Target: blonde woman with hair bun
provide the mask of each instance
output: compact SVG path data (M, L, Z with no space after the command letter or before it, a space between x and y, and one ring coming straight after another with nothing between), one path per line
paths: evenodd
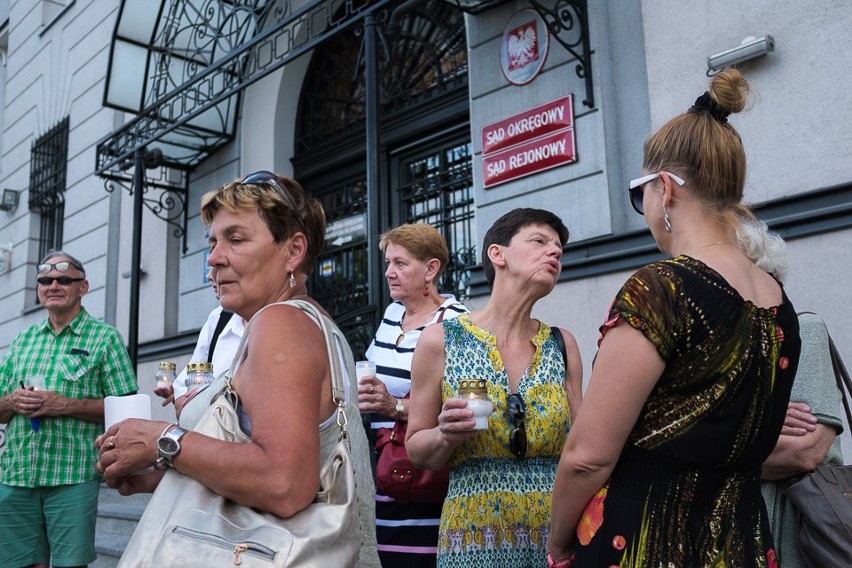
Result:
M760 488L761 463L771 454L782 428L801 349L797 316L779 281L784 262L755 263L783 242L765 238L765 230L742 202L746 159L741 139L727 118L746 107L749 85L737 69L716 74L709 87L686 112L668 121L645 142L642 176L629 183L629 198L636 211L642 214L660 249L673 258L646 265L629 278L615 297L602 328L598 352L582 407L563 449L554 486L548 562L550 566L646 568L653 566L695 566L776 567L776 555Z

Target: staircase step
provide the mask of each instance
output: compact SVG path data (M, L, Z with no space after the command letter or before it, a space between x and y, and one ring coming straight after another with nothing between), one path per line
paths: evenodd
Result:
M129 542L129 536L105 533L97 531L95 541L95 546L98 556L95 562L89 568L114 568L117 564L120 557Z
M89 568L114 568L126 547L139 519L143 513L150 498L150 494L140 494L124 497L115 490L102 484L99 495L98 512L95 545L98 558Z
M105 503L98 506L98 515L96 532L126 536L131 536L145 508L137 505L129 505Z

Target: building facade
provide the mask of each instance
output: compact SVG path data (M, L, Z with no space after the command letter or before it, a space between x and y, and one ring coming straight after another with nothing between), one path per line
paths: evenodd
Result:
M843 303L843 275L852 272L852 143L848 135L852 114L845 95L852 90L852 14L841 0L822 2L819 11L797 2L632 0L597 2L560 0L269 1L162 0L123 2L116 0L0 1L3 48L0 187L20 191L18 207L0 211L0 351L21 328L46 317L35 296L35 266L43 251L59 245L85 262L92 289L83 303L90 312L117 326L136 350L141 392L151 392L157 360L187 361L199 329L216 303L206 281L206 238L197 207L205 191L262 168L292 174L323 202L329 217L328 244L311 283L311 292L337 317L357 352L363 351L388 300L376 236L389 227L412 221L432 222L445 234L453 254L444 287L464 297L471 308L483 304L488 293L479 266L483 233L497 217L517 206L543 207L560 215L571 231L560 282L533 314L575 332L589 374L602 315L621 284L639 266L660 256L641 218L630 209L626 181L640 175L643 140L652 130L691 105L708 83L708 57L770 35L774 50L739 64L754 89L753 108L730 119L742 136L749 160L746 199L773 228L788 238L792 263L786 289L797 309L822 313L841 352L852 362L852 310ZM134 174L144 169L145 193L135 191Z

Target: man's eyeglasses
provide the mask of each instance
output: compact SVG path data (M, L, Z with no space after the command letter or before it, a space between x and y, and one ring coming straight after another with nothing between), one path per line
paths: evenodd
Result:
M654 180L662 174L666 174L668 176L679 185L683 186L686 182L681 178L664 170L656 173L647 175L630 181L628 189L631 203L635 211L641 215L644 213L643 208L643 197L644 193L643 186L647 183Z
M250 174L243 179L241 183L245 184L260 185L266 185L272 187L284 201L285 205L295 213L299 210L294 198L282 187L278 179L277 175L268 171L262 170L254 173Z
M509 439L509 449L518 459L522 459L526 456L527 450L527 439L525 427L525 403L519 394L510 394L507 399L508 414L513 423L513 427L510 432Z
M72 267L82 272L85 272L82 267L70 261L61 261L54 263L46 262L38 265L37 269L38 273L48 272L53 269L62 272L67 272Z
M67 286L74 282L78 282L86 279L82 277L80 278L74 278L66 276L61 276L57 277L41 277L37 278L38 284L44 286L48 286L52 285L54 281L58 282L62 286Z

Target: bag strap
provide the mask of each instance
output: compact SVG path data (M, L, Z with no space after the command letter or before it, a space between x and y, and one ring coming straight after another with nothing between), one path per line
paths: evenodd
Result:
M233 374L242 355L252 322L266 309L275 305L289 305L297 308L307 313L316 320L323 333L328 358L331 377L331 389L332 399L337 407L337 424L340 429L339 441L345 439L348 435L346 427L348 422L345 412L346 406L345 389L340 358L336 349L338 337L345 341L343 334L336 325L332 322L310 302L299 300L288 300L288 301L269 304L257 312L246 325L244 333L229 370L226 375L226 384L225 388L230 400L236 402L238 398L232 384Z
M557 327L551 326L550 329L551 334L559 349L563 359L563 363L567 372L567 354L564 339L561 332Z
M208 351L208 363L212 362L214 351L218 341L218 339L225 327L232 317L233 317L234 313L223 309L220 313L218 320L211 339Z
M836 347L830 334L828 338L831 357L838 388L841 393L842 400L848 423L852 429L852 411L850 411L850 397L852 397L852 381Z

